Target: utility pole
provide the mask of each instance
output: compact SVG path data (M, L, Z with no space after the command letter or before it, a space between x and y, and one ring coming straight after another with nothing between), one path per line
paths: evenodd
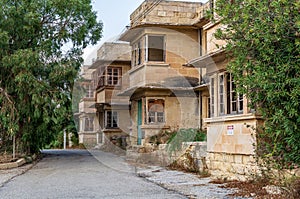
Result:
M67 136L66 133L66 129L64 129L64 151L66 148L66 144L67 138L66 140Z
M16 139L14 134L13 136L13 159L15 159L16 155Z

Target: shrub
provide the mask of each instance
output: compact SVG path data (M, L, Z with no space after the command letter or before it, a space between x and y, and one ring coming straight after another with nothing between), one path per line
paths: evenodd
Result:
M191 142L206 141L206 132L198 129L193 129L189 128L191 129L181 129L171 134L170 138L167 143L168 145L168 150L172 153L176 151L181 150L182 143L185 142Z

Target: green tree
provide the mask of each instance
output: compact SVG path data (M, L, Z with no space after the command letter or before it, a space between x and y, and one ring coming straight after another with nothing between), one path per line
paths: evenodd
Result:
M224 28L217 30L216 36L227 41L226 51L231 55L231 60L228 66L228 70L233 73L235 79L238 85L238 92L246 94L247 98L251 100L251 107L255 108L262 114L264 121L264 125L257 134L258 142L258 153L264 157L269 157L281 165L300 164L300 71L300 43L299 36L300 20L299 16L300 4L299 0L236 0L232 1L222 0L217 0L216 11Z
M102 23L97 21L96 14L92 9L91 0L0 0L0 79L0 130L16 137L19 147L23 147L29 153L36 152L57 137L58 132L72 124L72 117L71 102L73 85L79 69L83 60L81 57L83 49L90 44L94 44L101 38L102 30Z

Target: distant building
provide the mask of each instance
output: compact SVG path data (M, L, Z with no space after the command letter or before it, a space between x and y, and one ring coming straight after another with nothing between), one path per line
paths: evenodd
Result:
M100 129L103 134L103 142L112 142L126 148L127 142L126 140L129 135L130 118L125 114L129 114L129 100L125 97L120 97L116 95L121 89L126 87L127 81L125 75L130 68L130 60L131 50L129 44L125 42L118 41L114 42L106 42L97 50L97 60L91 65L90 69L94 69L92 81L92 86L94 87L95 91L96 114L98 119Z
M79 109L78 113L77 113L79 126L78 129L79 143L84 143L85 145L89 145L94 146L102 142L102 136L100 131L99 130L99 125L98 120L96 116L95 101L94 87L92 83L92 75L95 70L94 69L90 69L89 66L84 66L82 69L81 73L81 77L82 79L79 84L80 87L78 92L83 92L83 96L80 100L78 109Z

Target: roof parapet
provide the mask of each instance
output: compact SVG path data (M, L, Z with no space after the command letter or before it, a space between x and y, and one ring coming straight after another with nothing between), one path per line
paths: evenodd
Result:
M155 25L153 24L162 25L180 25L184 26L189 25L193 25L198 19L203 17L205 13L204 11L207 7L210 8L208 3L204 4L199 2L172 1L163 0L153 1L145 0L130 16L130 27L133 28L145 25Z

